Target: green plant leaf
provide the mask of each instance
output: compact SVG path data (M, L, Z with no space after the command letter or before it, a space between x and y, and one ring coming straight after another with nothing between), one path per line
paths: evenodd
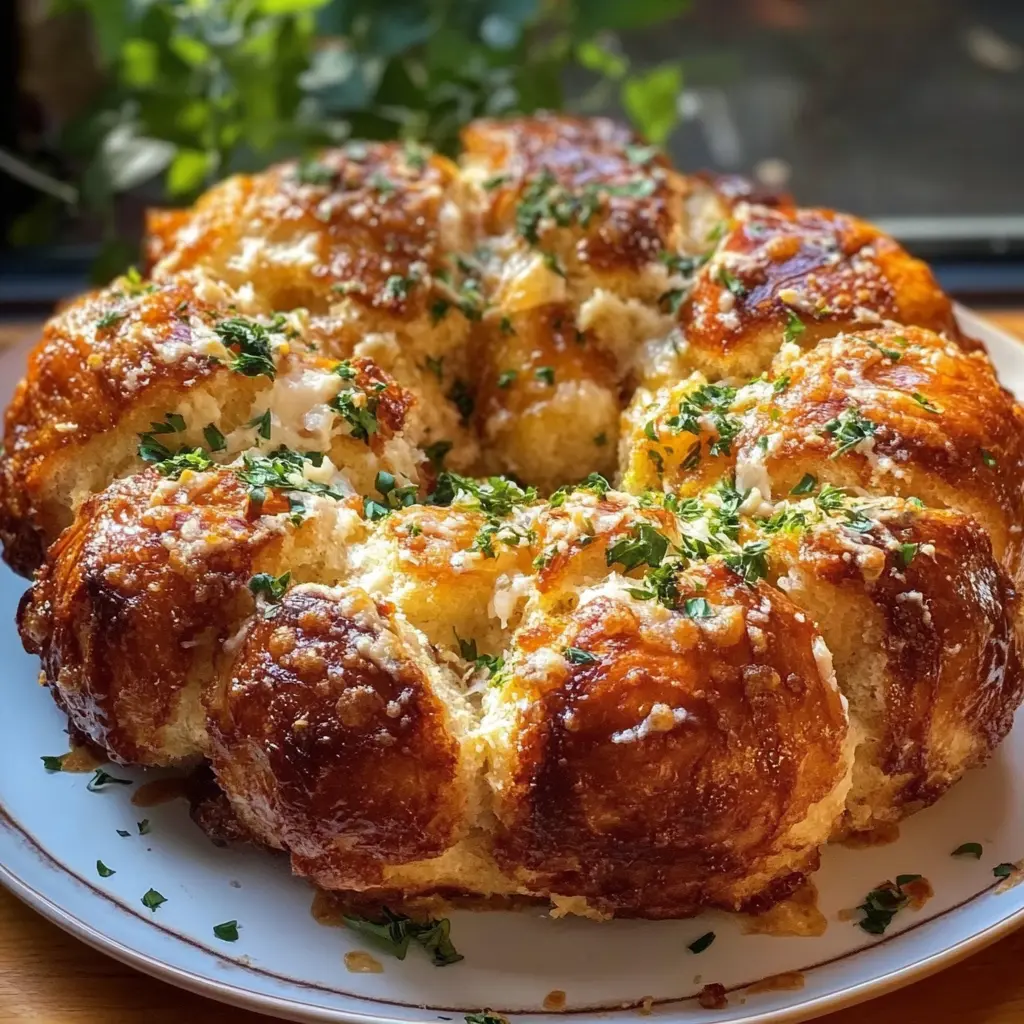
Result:
M688 10L692 0L575 0L577 30L584 34L602 30L636 29L670 19Z
M632 75L623 82L621 93L623 106L640 133L649 141L656 144L663 144L678 122L678 101L683 82L683 74L681 65L674 63L661 65L641 74Z
M616 80L620 79L628 72L629 62L627 58L610 50L597 39L587 39L577 45L576 52L576 59L583 67Z
M185 196L198 191L205 181L210 165L210 154L192 149L181 149L176 154L167 171L166 186L172 196Z

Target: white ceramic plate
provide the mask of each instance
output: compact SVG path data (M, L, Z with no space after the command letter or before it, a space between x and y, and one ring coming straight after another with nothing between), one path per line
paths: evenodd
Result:
M381 955L383 974L349 973L343 954L366 946L352 930L319 926L310 915L311 889L290 875L284 859L254 850L216 848L191 824L183 800L143 810L129 802L134 787L118 786L87 793L88 775L44 772L39 757L66 751L65 722L46 691L35 684L38 663L23 652L12 621L24 581L0 569L0 662L9 721L0 755L0 880L38 911L83 940L132 966L216 999L300 1021L421 1022L456 1019L487 1007L509 1013L517 1024L543 1021L545 995L561 989L578 1022L636 1020L636 1005L651 997L655 1016L675 1022L770 1022L802 1020L887 991L954 962L1024 923L1024 885L998 892L992 867L1024 857L1024 725L1018 725L988 767L969 776L937 805L904 823L898 842L866 849L827 848L816 881L829 929L819 938L744 935L741 920L717 913L677 922L553 920L538 912L452 913L452 936L465 961L437 969L415 948L404 963ZM922 910L899 912L883 940L870 936L838 912L856 906L873 886L900 873L923 873L936 893ZM1006 385L1024 397L1024 364L1019 343L964 311L965 328L985 341ZM803 989L744 992L742 987L774 974L803 971ZM5 400L24 369L24 350L0 358L0 395ZM720 983L730 990L727 1009L704 1011L694 997L707 983ZM238 942L217 940L212 926L233 919L240 923ZM950 851L966 841L984 844L982 859L950 857ZM711 929L718 937L706 951L693 955L687 945ZM141 897L152 887L167 899L155 912L142 905ZM117 768L116 775L142 782L146 772ZM138 835L137 820L150 818L150 834ZM99 878L98 858L116 873Z

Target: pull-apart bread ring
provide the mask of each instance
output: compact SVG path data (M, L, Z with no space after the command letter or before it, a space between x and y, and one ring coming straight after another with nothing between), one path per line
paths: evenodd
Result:
M404 143L354 143L213 186L191 209L151 214L147 278L133 273L73 302L48 322L7 412L0 470L0 533L7 562L33 580L19 611L19 631L73 730L120 763L211 768L234 833L288 854L293 870L326 889L385 903L440 894L545 899L557 915L679 917L710 907L758 912L790 894L816 869L826 841L894 824L936 800L1005 738L1023 696L1019 586L1024 578L1024 415L978 344L964 335L929 269L876 228L847 215L758 198L735 181L680 174L661 153L609 121L541 115L470 123L458 163Z

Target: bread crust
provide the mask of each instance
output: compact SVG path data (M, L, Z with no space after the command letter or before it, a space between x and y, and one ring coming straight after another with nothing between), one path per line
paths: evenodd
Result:
M740 181L679 174L665 157L610 121L541 115L469 124L460 163L396 143L353 144L216 185L190 209L151 215L150 280L131 275L77 300L48 323L7 414L0 468L0 540L13 567L38 575L20 606L19 629L71 726L121 763L212 766L218 790L205 792L197 817L289 854L293 870L323 887L378 900L456 892L549 900L557 913L677 918L710 907L758 911L789 894L818 866L820 846L846 833L890 825L934 800L996 749L1024 696L1019 589L1024 575L1024 415L977 344L963 336L930 271L877 229L853 217L760 194Z

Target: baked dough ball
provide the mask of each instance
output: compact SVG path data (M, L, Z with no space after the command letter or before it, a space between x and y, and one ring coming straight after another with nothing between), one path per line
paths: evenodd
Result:
M776 511L775 523L790 523L773 532L770 562L779 587L815 620L833 656L838 683L849 702L851 722L860 738L843 828L857 831L891 823L936 800L969 769L983 764L1008 731L1024 690L1019 646L1013 622L1019 605L1012 585L992 555L988 537L974 520L956 511L927 509L898 500L860 503L828 492L816 502L811 498ZM833 511L814 523L822 503Z
M696 565L679 580L682 611L632 597L633 582L616 577L581 592L574 610L529 621L516 635L504 685L489 690L483 732L492 750L488 777L494 793L498 863L528 890L560 900L583 900L591 910L657 917L683 916L706 906L747 907L782 897L818 864L818 851L842 811L849 783L850 761L845 703L837 690L824 643L809 621L783 594L761 583L748 587L723 566Z
M246 419L255 393L270 384L269 378L234 372L218 327L226 321L254 323L270 359L288 341L285 328L269 331L264 318L240 317L239 295L203 277L183 277L157 287L133 277L121 277L106 289L84 295L48 322L5 414L4 456L0 462L0 527L5 557L15 570L28 575L40 564L45 548L70 521L74 505L138 463L139 434L177 410L200 425L192 443L202 443L201 427L208 421L227 433Z
M571 308L564 303L536 307L498 320L489 318L479 326L474 348L475 419L483 450L486 471L511 474L549 492L592 471L610 476L614 473L620 403L615 360L597 344L594 334L579 330Z
M259 572L276 577L289 570L297 580L335 571L326 559L343 555L347 539L363 526L358 514L327 498L305 512L297 526L293 508L282 494L269 489L261 503L254 503L252 486L231 470L185 471L179 479L165 479L150 468L84 501L72 525L64 531L20 608L19 623L27 650L41 655L44 678L73 725L117 761L146 765L168 765L197 760L206 750L206 714L202 702L223 645L254 607L248 581Z
M668 491L685 497L694 496L732 474L735 461L734 440L741 427L740 411L748 402L756 388L752 385L741 393L726 383L710 384L702 374L695 372L685 379L659 388L655 393L638 387L622 417L622 432L620 444L621 487L631 494Z
M383 595L438 647L460 652L462 640L479 654L499 654L504 645L504 629L516 616L517 608L495 603L496 595L521 574L530 572L534 550L528 539L529 524L519 525L513 517L494 519L472 503L450 506L417 505L398 511L384 519L358 556L357 582L371 593Z
M785 339L807 346L845 330L862 329L887 321L931 329L957 341L961 339L949 298L940 289L929 268L873 226L854 217L821 209L772 208L741 203L723 226L724 236L696 277L692 290L679 309L678 321L683 337L679 358L682 369L700 369L712 380L755 377L765 370Z
M424 455L403 436L415 398L369 360L360 357L343 364L316 354L320 347L306 317L245 315L240 312L237 293L205 278L188 275L157 285L123 277L106 289L84 297L49 322L6 413L4 454L0 462L0 531L11 566L28 576L41 562L44 550L70 522L78 503L117 477L198 447L216 461L227 461L249 448L324 451L347 470L350 489L371 495L379 469L393 473L399 486L419 485Z
M773 383L753 408L735 442L737 489L757 488L762 498L786 496L807 476L835 486L861 488L870 494L918 497L930 506L955 508L972 515L987 532L997 557L1015 580L1021 581L1022 536L1020 526L1024 512L1024 412L999 384L987 356L980 352L968 353L931 332L914 328L892 328L845 335L823 341L795 360L784 351L772 366Z
M240 817L261 841L290 852L294 871L329 889L365 890L386 884L386 867L438 857L466 831L478 803L478 758L470 738L471 714L454 675L437 661L424 639L395 612L357 588L332 588L305 585L289 589L270 617L254 617L211 703L212 758L217 777Z
M626 373L642 340L665 334L672 322L664 298L679 281L672 257L702 250L711 207L719 217L728 207L705 183L689 179L670 169L663 155L643 145L627 130L605 119L581 119L543 114L511 120L476 120L463 131L462 169L469 209L475 208L482 287L492 304L506 317L542 304L567 303L577 313L579 329L590 332Z
M475 456L475 445L465 426L469 416L459 407L468 391L464 375L468 307L453 289L449 251L467 248L460 209L455 200L455 165L417 146L396 143L351 143L304 163L288 162L251 176L235 176L209 190L191 210L151 212L148 225L154 279L159 280L196 266L237 288L248 287L269 310L307 309L327 328L322 353L340 359L363 355L374 359L421 399L411 427L422 444L451 443L453 468L467 469Z

